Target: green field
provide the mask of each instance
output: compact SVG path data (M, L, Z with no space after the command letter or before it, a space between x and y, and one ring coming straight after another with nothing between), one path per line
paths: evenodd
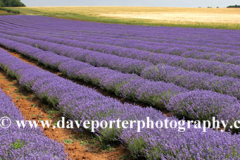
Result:
M25 15L40 15L60 18L69 19L88 21L108 23L139 25L162 26L187 27L200 28L234 29L240 29L240 9L236 8L184 8L162 7L29 7L11 8L10 9L19 11Z

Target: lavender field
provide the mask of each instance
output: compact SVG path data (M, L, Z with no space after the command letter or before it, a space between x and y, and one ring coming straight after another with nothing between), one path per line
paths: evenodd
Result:
M64 75L67 79L56 75L48 71L29 64L10 54L6 50L0 49L0 68L6 72L12 77L18 80L19 84L35 94L40 98L46 100L68 118L76 120L106 120L117 119L146 121L146 117L150 117L153 121L168 119L179 121L185 118L192 120L210 120L214 117L219 120L228 120L229 124L223 133L210 128L205 133L200 129L188 129L184 132L179 132L177 128L173 129L151 129L145 128L140 132L136 132L136 125L132 129L116 128L118 127L97 129L96 135L103 141L114 141L123 143L129 151L133 158L141 158L153 160L158 159L190 159L194 160L211 159L240 159L240 141L238 133L240 129L232 126L235 121L240 119L240 30L203 29L164 27L136 26L113 24L108 24L60 19L40 16L31 16L20 15L16 16L0 16L0 46L10 51L14 51L39 63L50 69L56 70ZM49 148L41 147L30 154L23 154L29 150L18 152L25 159L50 148L52 154L41 155L63 160L66 155L61 152L62 148L60 144L44 139ZM122 103L116 99L103 95L94 89L72 82L75 81L83 81L100 88L118 97L127 99L131 101L145 104L150 107L145 108L135 104ZM0 160L15 157L7 154L13 150L8 145L14 141L6 143L0 138ZM6 114L10 116L22 118L20 114L13 112L11 108L0 109L0 116ZM7 97L0 93L1 103L0 108L3 102L10 103ZM168 117L160 111L163 109L169 111L172 116ZM9 129L10 136L18 131L13 127ZM22 134L33 134L26 129ZM0 137L5 135L8 131L1 132ZM31 136L23 140L28 143ZM36 146L29 143L29 148ZM38 130L40 139L43 139Z

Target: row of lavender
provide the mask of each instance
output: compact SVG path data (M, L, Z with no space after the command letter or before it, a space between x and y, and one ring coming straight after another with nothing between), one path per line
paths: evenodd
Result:
M143 102L160 107L167 104L170 98L175 95L181 92L187 92L188 90L177 86L173 84L162 82L156 82L147 80L140 77L134 74L128 74L102 67L95 67L87 63L84 63L64 56L58 55L52 52L44 51L40 49L31 46L6 39L0 38L0 44L4 46L9 49L14 50L24 55L32 58L47 66L57 69L71 78L83 80L87 82L90 82L101 87L102 88L113 92L117 95L120 95L126 98L137 100Z
M187 42L181 44L177 44L177 42L157 43L151 43L147 41L131 40L127 39L117 38L102 37L98 35L97 36L85 35L80 35L69 34L67 35L63 33L58 33L60 32L54 33L54 31L53 30L50 34L49 31L44 31L37 29L31 29L27 28L27 32L25 27L24 27L22 28L21 29L21 33L25 33L30 34L34 33L35 34L39 34L45 37L49 37L53 36L55 37L68 39L84 41L102 44L105 44L124 47L133 49L132 48L149 51L153 52L169 54L176 55L188 58L192 58L212 60L217 61L231 63L235 64L239 64L239 57L240 55L238 51L239 50L221 49L215 47L220 47L218 46L212 46L212 48L205 49L206 48L200 47L198 42L196 46L193 46L193 44L186 45ZM12 28L11 28L8 23L8 29L15 30L16 30L16 26L12 26ZM15 34L19 34L19 26L18 29ZM4 25L0 26L3 27L7 27ZM232 46L228 46L229 49ZM138 52L143 52L144 54L143 50ZM147 51L146 54L150 54ZM108 47L112 47L114 46L110 46ZM6 30L5 33L7 33Z
M92 51L82 49L44 41L29 39L30 38L19 37L2 34L0 34L3 37L28 44L34 46L41 48L48 51L52 51L58 54L73 58L80 61L86 62L98 67L108 67L112 69L127 73L138 73L142 77L146 79L158 81L164 81L168 83L173 83L176 85L186 88L190 90L200 89L209 90L223 94L225 94L236 97L240 100L240 80L236 78L228 77L218 77L214 75L205 73L200 73L192 71L187 71L180 68L170 66L162 64L154 65L145 61L133 60L134 59L120 57L113 55L104 54ZM13 46L6 46L7 39L1 39L0 44L5 46L11 49L14 49ZM21 51L21 52L25 52L27 50Z
M200 50L206 52L223 53L227 53L230 55L234 55L239 48L240 50L240 45L239 45L236 40L235 42L232 41L226 44L226 42L223 44L218 44L216 40L217 39L214 39L215 41L207 39L197 39L199 40L191 39L192 40L186 39L176 37L176 34L171 37L172 38L168 37L167 33L162 34L162 37L159 39L155 39L151 37L147 37L141 38L136 36L128 35L112 35L104 34L98 33L100 34L92 33L78 33L72 32L74 33L68 32L67 34L64 32L54 32L57 30L53 30L50 32L46 32L46 30L36 29L31 28L31 30L33 30L37 32L35 33L42 34L51 34L58 37L62 36L69 39L74 39L82 37L87 38L91 37L91 39L93 38L98 39L105 40L110 43L113 43L110 41L114 41L114 43L120 42L122 45L125 40L128 43L134 43L134 44L138 43L145 44L153 46L158 46L164 44L168 46L174 46L170 44L185 45L186 49L195 51ZM145 49L139 46L135 48ZM14 24L12 27L15 28ZM231 49L234 47L236 49Z
M181 44L176 44L176 42L166 43L160 43L148 44L148 42L142 41L131 40L125 39L121 40L120 38L108 38L96 36L80 36L82 37L75 36L63 35L59 34L55 34L54 37L69 39L94 43L107 45L109 47L114 47L116 46L120 48L120 47L132 49L137 49L137 51L142 53L149 54L149 52L161 53L173 55L177 55L183 57L188 58L203 59L223 62L230 63L238 65L240 64L240 54L238 50L236 50L213 48L204 49L203 47L195 46L189 46L185 44L187 43ZM51 34L46 34L42 36L54 36ZM114 46L109 46L112 45Z
M161 27L153 27L135 26L131 26L108 24L100 24L88 22L71 21L67 20L61 20L53 18L45 17L14 16L8 17L2 17L1 19L2 23L9 24L7 25L15 24L22 27L35 28L45 30L63 32L67 34L75 34L81 37L81 34L90 35L99 35L103 37L114 37L121 38L138 39L142 40L145 39L148 41L152 41L173 40L175 44L177 40L178 42L187 41L188 43L193 42L197 42L190 45L202 45L206 46L206 43L220 44L222 45L213 47L219 48L222 46L228 46L224 48L234 48L239 49L239 38L237 35L240 31L226 30L202 29L187 29L183 28ZM36 21L36 18L40 20L42 21ZM63 31L68 31L67 33ZM78 28L81 27L81 30Z
M61 45L57 43L53 43L46 41L36 40L23 37L12 36L10 35L5 34L1 34L0 33L1 37L6 38L23 43L25 43L44 50L56 52L58 54L62 55L66 55L71 52L70 56L81 61L85 61L99 67L106 67L126 73L135 73L139 75L143 69L144 69L149 66L152 66L153 64L149 62L140 60L136 60L129 58L121 57L114 55L97 52L69 46Z
M37 40L43 40L46 42L52 42L66 45L85 49L97 51L97 53L98 53L102 52L107 54L136 59L137 60L146 61L141 63L146 63L147 60L150 63L154 64L163 63L167 65L178 67L180 67L186 70L200 72L204 72L212 74L219 76L228 76L236 78L240 78L240 67L236 65L232 64L217 62L218 61L199 60L191 58L186 58L178 56L165 54L155 53L151 53L150 51L147 55L146 52L141 53L140 51L132 49L119 48L110 46L92 43L84 42L73 40L68 40L61 38L50 37L33 35L33 34L29 35L18 33L18 35L24 36ZM15 32L7 32L7 34L15 35ZM17 39L16 35L11 37ZM238 59L233 59L233 61L238 61ZM4 34L0 35L4 36ZM139 69L138 72L139 74Z
M82 37L86 38L91 37L97 39L106 40L107 43L109 41L107 40L112 40L116 44L118 43L117 42L126 47L131 45L132 44L127 44L127 45L123 43L124 41L135 44L139 43L143 44L147 44L142 47L138 45L139 46L131 46L131 48L137 48L141 50L147 50L152 51L150 50L146 46L160 46L164 44L168 46L174 47L174 46L170 44L176 44L177 46L182 45L184 45L188 51L189 50L195 51L199 50L203 52L221 53L225 53L229 55L234 55L238 53L237 50L240 49L240 45L235 42L226 43L222 44L215 44L216 40L215 38L215 41L211 40L200 39L195 42L194 43L194 39L191 39L191 41L188 39L183 40L182 36L181 38L180 38L175 35L169 39L167 37L167 33L163 34L161 38L156 40L152 38L147 37L141 38L133 36L125 35L124 36L114 35L99 34L93 33L69 33L67 34L63 32L57 32L56 31L54 36L58 36L56 37L62 36L70 39L72 38L74 39ZM52 33L46 32L43 30L39 30L39 28L37 34L51 34L53 35L54 31L52 31ZM110 44L114 44L110 41L109 42ZM155 51L158 52L158 50Z
M127 39L116 37L118 38L104 37L100 35L83 35L67 34L52 31L50 34L47 30L31 29L26 32L26 33L30 33L31 32L39 34L43 36L52 36L56 37L61 38L76 40L91 42L102 44L107 44L124 47L125 48L134 48L136 49L149 51L159 53L163 53L177 55L185 57L189 57L201 59L207 59L226 62L233 63L235 62L230 62L230 58L234 58L232 56L236 57L240 55L238 51L238 49L234 50L230 49L232 46L229 45L224 47L229 48L227 49L220 49L219 46L214 45L211 47L200 47L199 45L199 41L196 45L191 44L187 44L191 42L186 42L178 44L178 43L174 41L157 43L155 42L151 42L132 39ZM21 28L23 34L25 29L26 28ZM12 30L16 30L15 26L12 28ZM224 58L228 58L229 60L225 60Z
M67 155L65 153L63 144L59 144L59 143L45 136L43 132L40 128L32 128L28 125L24 128L19 128L17 124L13 121L18 120L25 120L21 113L13 103L11 98L5 94L0 89L0 118L7 116L11 119L12 125L8 128L4 128L0 127L0 160L17 159L48 159L62 160L66 159ZM2 50L1 55L2 57Z
M44 51L24 44L0 38L0 43L11 49L21 53L27 56L35 59L49 67L57 69L71 78L83 80L100 86L104 89L114 92L116 95L120 95L127 98L147 103L159 107L165 107L177 116L186 116L192 119L208 120L212 118L212 116L216 116L218 120L224 119L230 121L229 126L234 121L240 118L239 104L236 98L209 91L200 91L198 90L190 92L183 88L168 83L160 82L152 82L133 74L126 74L106 68L102 68L94 67L86 63L83 63L67 57L57 55L51 52ZM190 101L186 100L190 98Z
M235 55L234 57L239 59L239 55L238 48L234 50L228 48L231 48L235 45L228 45L224 47L229 49L218 49L222 46L216 45L212 45L210 44L211 47L200 47L202 43L206 46L207 44L208 43L201 42L197 42L194 44L188 40L187 42L183 42L179 44L178 43L177 41L172 41L165 43L163 38L161 43L145 41L133 40L122 38L123 36L115 38L108 37L104 36L105 37L99 37L103 35L99 34L101 35L91 37L90 39L90 35L85 35L85 41L87 38L90 42L94 41L98 43L104 43L123 46L123 47L127 47L141 49L150 51L167 53L172 54L182 55L186 57L200 58L207 59L222 61L225 61L225 58L229 58L226 62L229 62L236 63L231 61L235 58L228 55ZM83 40L82 35L83 34L72 35L74 34L69 33L67 33L71 35L67 35L64 33L60 33L53 30L52 30L50 34L55 36L59 36L59 34L64 36L64 38L73 39ZM43 31L40 29L34 29L30 28L22 27L22 30L26 30L26 29L35 33L39 33L44 34L41 32L50 33L47 31ZM12 29L16 29L16 25L15 27L13 24ZM4 24L9 26L11 24ZM170 50L165 48L171 48ZM101 40L97 40L96 37L99 39ZM176 40L176 36L175 34L175 38ZM205 53L203 52L207 52L207 54ZM137 37L133 37L136 38L137 40Z
M163 115L157 110L150 108L142 108L135 105L123 104L113 99L101 95L94 90L87 87L81 86L38 68L22 61L6 52L2 50L0 60L1 67L8 71L11 75L18 77L20 84L30 89L38 96L46 99L59 109L66 116L72 119L79 120L110 120L114 119L127 120L145 120L147 116L154 121L167 119L167 117ZM135 156L140 155L145 157L148 159L198 159L238 159L239 155L240 143L238 135L231 135L225 132L216 132L211 129L207 129L207 132L204 132L200 129L188 129L184 132L178 132L178 129L169 129L165 128L157 129L151 129L145 128L140 132L136 132L136 126L134 125L133 129L129 129L118 128L115 124L113 128L98 128L98 135L102 137L103 140L120 140L127 144L130 151ZM170 120L177 120L174 118L168 118Z

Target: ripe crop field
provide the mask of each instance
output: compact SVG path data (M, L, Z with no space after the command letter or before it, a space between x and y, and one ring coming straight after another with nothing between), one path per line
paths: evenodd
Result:
M216 130L210 126L206 128L206 132L192 124L181 133L177 127L169 128L141 128L141 132L137 132L138 128L137 123L133 124L132 129L116 126L99 128L91 135L95 137L94 143L103 146L111 146L108 155L112 155L113 144L123 147L127 151L117 150L121 157L113 153L115 159L189 159L193 160L212 159L240 159L240 141L237 127L233 125L235 120L240 120L240 31L236 30L146 26L101 23L69 20L42 16L15 15L11 16L0 16L0 70L16 81L17 84L55 109L48 113L56 112L72 120L79 120L84 121L89 120L98 121L122 119L127 121L138 120L147 123L146 116L154 122L168 120L180 124L184 120L210 121L214 116L218 120L228 120L228 124L223 132ZM0 129L0 160L9 159L15 159L16 155L29 159L33 158L37 155L39 159L65 159L69 156L74 159L79 157L76 152L80 153L81 149L75 151L80 142L74 139L64 140L65 144L53 141L49 137L45 137L41 129L32 131L27 128L23 131L12 125L9 129ZM23 119L22 115L16 111L17 107L13 105L10 98L0 92L0 108L0 118L7 115L13 119ZM112 159L101 155L99 159ZM84 130L90 135L91 128ZM14 138L14 134L25 135ZM76 130L77 134L82 133L82 130ZM42 140L38 147L37 139ZM1 141L9 138L13 141ZM67 146L71 142L76 146ZM4 85L4 80L0 86Z
M22 14L31 15L41 15L61 18L81 20L88 21L109 23L130 24L141 25L164 26L186 27L203 28L235 29L240 29L240 11L237 7L236 9L232 8L194 8L154 7L22 7L18 8L11 8L11 9L20 11Z

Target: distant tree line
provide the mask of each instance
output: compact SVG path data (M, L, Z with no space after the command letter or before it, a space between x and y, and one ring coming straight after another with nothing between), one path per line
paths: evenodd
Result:
M240 8L240 5L229 5L231 6L227 6L227 8Z
M0 0L0 7L25 7L25 3L24 5L20 0Z

